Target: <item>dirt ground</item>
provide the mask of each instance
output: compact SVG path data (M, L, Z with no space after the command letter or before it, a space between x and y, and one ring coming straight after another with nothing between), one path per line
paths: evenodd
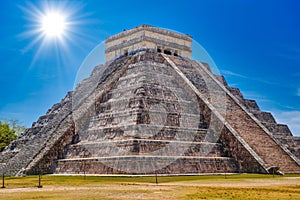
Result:
M32 187L10 188L0 189L0 200L9 199L7 200L26 199L122 199L126 200L137 199L281 199L300 199L300 177L285 177L278 179L249 179L237 180L231 179L203 180L182 181L162 183L157 184L153 183L100 183L94 183L81 186L56 186L46 185L42 188Z

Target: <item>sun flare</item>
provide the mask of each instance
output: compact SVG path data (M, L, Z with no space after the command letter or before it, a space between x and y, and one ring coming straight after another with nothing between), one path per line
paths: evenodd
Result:
M49 13L44 16L43 17L41 23L41 28L44 34L48 37L60 37L64 34L66 27L66 20L64 16L62 14L58 13Z
M28 51L33 50L37 47L34 58L33 63L40 58L43 54L47 54L53 50L57 52L62 52L66 53L69 49L70 45L77 44L72 41L76 41L79 38L86 38L81 36L86 32L78 30L82 30L82 25L89 21L81 14L81 10L83 6L81 2L73 1L55 1L45 0L43 1L38 1L39 3L35 4L25 1L26 2L24 6L20 5L20 9L24 12L24 16L27 20L25 24L25 29L20 35L21 37L31 39L28 44L24 47L22 52L26 53Z

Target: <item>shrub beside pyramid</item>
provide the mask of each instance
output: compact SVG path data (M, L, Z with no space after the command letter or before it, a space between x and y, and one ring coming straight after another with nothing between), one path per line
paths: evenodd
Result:
M84 80L71 92L52 108L3 151L0 156L1 171L11 175L35 174L42 173L72 174L187 174L210 173L300 173L300 137L294 137L286 125L277 124L271 113L261 111L254 100L245 99L239 89L228 86L223 76L213 74L208 64L191 59L192 40L190 36L147 25L142 25L109 37L106 41L106 63L95 67L89 78Z

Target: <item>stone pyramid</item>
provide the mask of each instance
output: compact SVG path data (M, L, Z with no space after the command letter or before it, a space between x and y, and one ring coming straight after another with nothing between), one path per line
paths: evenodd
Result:
M1 171L11 175L35 174L40 173L77 174L186 174L211 173L300 173L300 138L293 136L286 125L277 124L271 113L261 111L254 100L245 99L238 89L228 86L223 76L213 74L208 64L191 59L191 46L192 40L190 36L147 25L142 25L107 38L106 43L106 63L95 67L89 78L84 80L59 103L55 104L51 109L5 149L0 155Z

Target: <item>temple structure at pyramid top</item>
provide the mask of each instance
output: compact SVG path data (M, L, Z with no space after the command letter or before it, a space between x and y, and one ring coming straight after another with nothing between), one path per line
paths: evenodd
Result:
M126 56L145 49L152 49L160 53L164 53L168 55L180 56L184 57L191 58L191 54L192 50L191 46L192 42L192 37L186 34L183 34L168 30L147 25L141 25L137 27L129 30L125 30L118 34L111 36L106 39L106 61L110 61L121 56Z

